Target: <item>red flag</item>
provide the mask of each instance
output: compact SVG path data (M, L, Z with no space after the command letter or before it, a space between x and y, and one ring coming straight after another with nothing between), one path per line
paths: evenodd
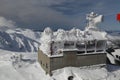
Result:
M120 20L120 12L119 14L118 12L116 20L117 19L119 22Z

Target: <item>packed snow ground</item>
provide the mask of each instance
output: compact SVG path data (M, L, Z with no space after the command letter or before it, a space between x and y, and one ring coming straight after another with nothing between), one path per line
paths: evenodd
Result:
M60 69L53 71L53 76L49 77L51 76L45 74L44 70L42 69L40 65L37 61L37 55L36 53L21 53L8 51L2 50L0 50L0 80L68 80L68 77L72 75L73 77L74 75L74 79L72 80L119 80L120 78L120 67L115 66L111 65L108 66L109 71L105 68L107 67L100 66L100 65L88 67L77 68L73 67L66 67L62 69ZM24 60L15 60L16 58L12 56L16 56L19 57L19 55L20 55L22 54L23 58L22 59ZM15 61L15 65L14 63Z

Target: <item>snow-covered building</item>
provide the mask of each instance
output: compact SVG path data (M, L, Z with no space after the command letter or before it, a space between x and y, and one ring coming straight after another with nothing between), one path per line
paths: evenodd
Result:
M70 30L66 31L62 29L59 29L55 32L53 32L50 28L46 28L43 32L40 40L41 44L39 48L38 55L38 60L43 68L47 73L51 73L51 71L57 69L69 66L77 67L81 66L85 66L98 64L102 64L106 63L106 40L107 40L106 36L106 32L101 31L97 28L97 24L101 22L103 17L104 16L96 14L93 12L89 13L91 14L87 14L87 18L88 22L86 29L83 31L82 31L79 29L74 28Z

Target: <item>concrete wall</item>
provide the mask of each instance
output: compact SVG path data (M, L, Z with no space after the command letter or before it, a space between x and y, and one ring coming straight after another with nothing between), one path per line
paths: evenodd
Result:
M41 67L47 72L45 73L50 73L51 72L50 69L50 59L47 55L43 54L44 53L40 50L38 50L38 60L41 65Z
M50 70L52 71L58 69L65 67L64 66L63 56L59 57L51 57L50 60Z
M97 53L99 54L92 54L82 55L78 55L77 58L77 64L75 65L80 66L86 66L100 64L106 64L106 54L100 53L101 54Z
M43 68L46 72L47 73L51 74L51 71L62 68L70 66L75 67L86 66L100 64L105 64L106 62L106 54L102 53L93 54L79 55L78 55L76 51L67 51L63 52L63 56L57 57L48 57L48 56L44 54L39 50L38 56L38 60ZM46 68L45 64L46 65L47 63L48 67ZM42 65L41 63L42 60Z

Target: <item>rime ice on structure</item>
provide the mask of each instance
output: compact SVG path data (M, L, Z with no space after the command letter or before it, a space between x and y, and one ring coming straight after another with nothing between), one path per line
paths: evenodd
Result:
M86 18L88 21L86 29L92 28L90 29L94 28L92 29L97 29L97 24L102 22L103 20L103 15L99 15L93 12L89 13L91 14L87 14Z
M101 31L97 28L97 24L101 22L102 22L103 16L101 15L96 14L93 12L92 11L89 15L88 13L86 18L88 21L87 26L84 31L79 30L81 29L76 29L74 28L70 30L66 31L62 29L59 29L55 32L53 32L50 28L46 28L42 34L41 39L40 51L41 49L43 53L48 55L50 56L57 55L61 55L63 51L77 51L84 54L91 53L96 53L100 51L102 52L102 51L104 52L105 51L106 43L106 33L102 31Z

